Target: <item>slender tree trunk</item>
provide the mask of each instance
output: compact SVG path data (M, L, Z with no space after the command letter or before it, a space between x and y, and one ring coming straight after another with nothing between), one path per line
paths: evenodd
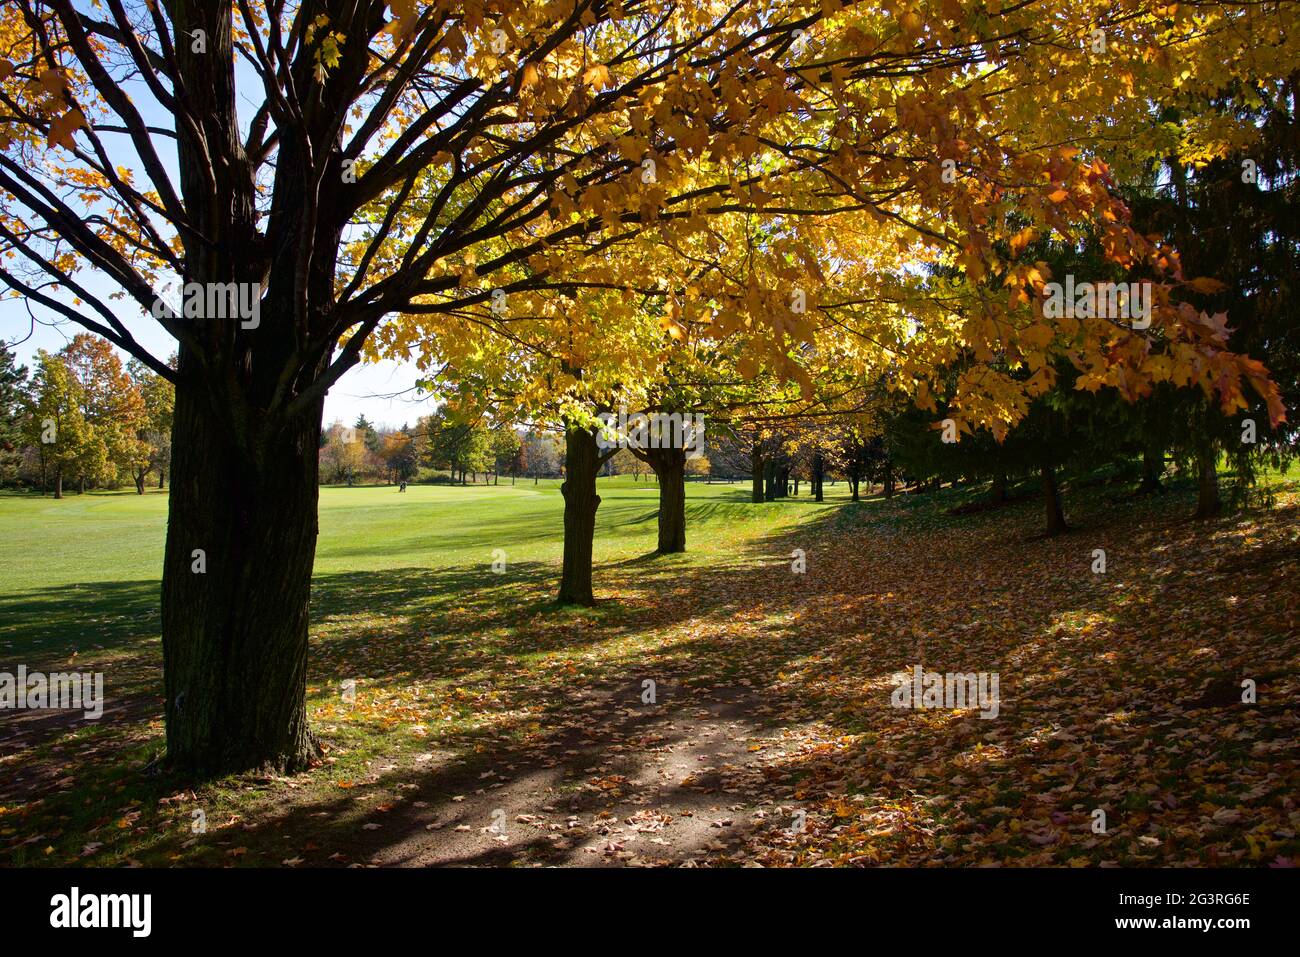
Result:
M600 500L596 487L596 479L601 463L595 433L589 429L569 428L566 432L565 478L560 490L564 499L564 535L562 575L558 599L561 604L593 605L592 568L595 519Z
M647 457L656 475L659 485L658 539L657 552L664 554L686 552L685 517L685 472L686 450L679 448L649 450Z
M238 449L206 397L191 388L179 387L176 394L172 472L162 592L162 623L167 754L176 768L206 776L251 769L300 770L318 757L319 749L306 723L305 698L310 589L317 533L318 471L321 399L292 426L264 436L251 453Z
M775 486L775 498L785 498L789 496L790 486L790 471L789 467L781 467L777 472Z
M814 457L813 490L816 502L823 502L824 461L823 456L819 454Z
M1161 491L1161 478L1164 468L1164 449L1156 445L1150 443L1143 449L1142 470L1142 479L1139 488L1139 494L1147 494Z
M63 483L62 468L56 470L54 478L54 499L61 499L63 496Z
M757 504L765 501L764 488L764 464L759 443L755 442L751 448L751 502Z
M1057 479L1054 467L1050 465L1043 465L1040 470L1043 488L1046 523L1046 534L1051 538L1067 531L1068 527L1064 518Z
M164 470L160 466L159 471L158 489L160 490L164 489L165 485L165 474Z
M144 494L144 485L146 470L138 468L134 470L134 478L138 496Z
M1007 500L1008 496L1007 485L1007 477L1005 469L999 468L994 473L990 496L991 501L996 504L1004 504Z
M1217 476L1217 450L1212 442L1207 441L1200 444L1197 449L1198 485L1198 499L1195 519L1208 519L1216 516L1222 511Z

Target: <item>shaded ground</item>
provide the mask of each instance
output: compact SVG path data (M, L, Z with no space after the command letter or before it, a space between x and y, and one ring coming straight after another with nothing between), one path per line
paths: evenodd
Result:
M974 864L1291 864L1298 846L1300 624L1295 600L1300 563L1293 490L1275 508L1204 525L1185 521L1186 495L1112 502L1104 489L1069 498L1076 532L1054 541L1038 538L1036 502L958 517L945 514L961 493L836 508L784 504L785 525L743 524L728 501L699 503L688 557L643 559L635 546L600 556L598 609L571 613L550 606L551 560L513 562L506 577L469 566L320 575L317 582L311 699L312 720L331 748L326 766L291 780L239 780L191 791L137 771L157 748L156 645L114 642L115 670L133 702L94 728L50 728L17 741L0 729L0 833L13 863L59 862L335 865ZM918 664L937 672L997 672L1000 714L891 708L892 677ZM135 586L116 586L115 602L141 613ZM807 574L791 572L792 549L806 551ZM1241 702L1242 679L1256 682L1257 703ZM1106 573L1092 572L1096 548L1106 550ZM338 687L356 681L356 701L342 700ZM645 680L655 681L656 703L642 702ZM191 831L196 809L206 816L206 833Z

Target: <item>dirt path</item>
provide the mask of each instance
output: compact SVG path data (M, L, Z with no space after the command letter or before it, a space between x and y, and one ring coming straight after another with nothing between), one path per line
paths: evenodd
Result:
M409 771L390 766L384 786L358 798L377 810L342 853L347 863L375 866L502 865L589 866L689 865L723 859L757 828L791 827L794 809L772 766L799 745L798 729L770 727L769 708L754 690L741 686L695 691L659 683L654 704L642 704L640 685L619 684L576 691L564 729L549 737L538 753L505 752L488 765L451 763L450 756L421 756Z

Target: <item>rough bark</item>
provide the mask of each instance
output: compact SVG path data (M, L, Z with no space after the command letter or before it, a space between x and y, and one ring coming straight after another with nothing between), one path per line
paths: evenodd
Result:
M320 753L305 720L305 695L310 586L317 533L318 461L320 402L293 427L264 437L252 455L232 441L232 434L201 390L183 385L176 392L174 446L162 594L162 619L167 756L173 766L205 776L254 769L294 771L309 765ZM201 550L205 569L196 572L196 550Z
M601 500L596 490L596 480L601 462L595 435L591 429L569 428L566 433L565 479L560 487L564 500L564 531L563 564L558 600L562 604L593 605L592 562L596 513Z

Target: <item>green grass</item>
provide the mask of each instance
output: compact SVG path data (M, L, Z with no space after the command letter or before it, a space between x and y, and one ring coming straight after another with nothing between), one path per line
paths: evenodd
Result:
M533 561L559 560L562 505L558 480L520 480L516 485L410 486L405 494L390 486L324 487L320 497L320 529L315 568L318 575L399 567L448 567L490 563L493 548L506 548L508 560ZM166 492L151 490L141 497L133 491L74 493L59 501L34 495L0 492L0 596L33 595L82 584L158 581L161 571L167 502ZM654 548L657 485L620 477L599 480L598 548L622 555ZM706 538L713 529L738 521L765 527L797 520L797 514L778 509L758 514L745 507L749 492L747 484L690 482L688 487L690 527ZM847 488L841 483L828 489L826 506L847 499ZM813 504L805 497L789 505Z
M490 606L503 586L525 584L542 593L557 576L562 555L562 500L558 480L525 481L513 485L411 486L402 494L393 486L322 488L312 616L318 625L403 608L413 612ZM71 652L108 661L141 654L158 638L158 598L167 514L167 494L153 489L142 496L132 491L72 494L59 501L30 494L0 493L0 664L16 659L32 667L60 661ZM719 544L775 532L832 505L840 497L832 493L820 508L806 498L760 510L748 506L748 485L692 482L688 487L688 538L692 547L686 555L660 560L659 567L686 567L708 560ZM657 492L655 483L623 477L601 480L595 563L622 563L648 554L655 548ZM493 575L491 565L497 549L505 552L507 575ZM848 495L842 482L831 490Z

